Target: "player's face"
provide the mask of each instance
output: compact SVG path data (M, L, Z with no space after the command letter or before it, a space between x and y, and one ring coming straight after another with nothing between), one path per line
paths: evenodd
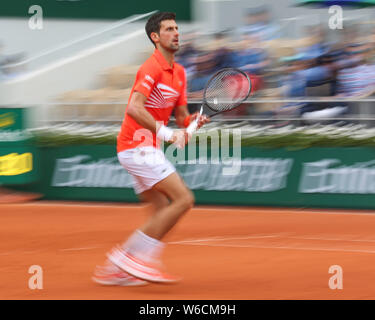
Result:
M178 27L175 21L173 20L165 20L161 22L159 41L160 45L165 49L170 51L175 52L179 50L179 34Z

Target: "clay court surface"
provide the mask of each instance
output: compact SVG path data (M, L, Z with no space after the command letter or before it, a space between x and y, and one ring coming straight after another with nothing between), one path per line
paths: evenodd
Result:
M91 281L92 272L97 264L102 264L108 249L122 241L138 226L143 222L149 213L148 207L138 205L43 202L35 202L26 204L0 205L0 299L125 299L129 300L210 299L375 299L375 212L335 210L321 210L203 207L197 207L190 211L165 240L169 243L164 256L164 262L170 272L183 277L183 281L175 285L151 285L136 288L122 287L103 287ZM43 270L43 290L30 290L28 286L29 279L32 275L27 272L32 265L40 265ZM343 290L330 290L328 283L333 274L328 272L331 265L339 265L343 271Z

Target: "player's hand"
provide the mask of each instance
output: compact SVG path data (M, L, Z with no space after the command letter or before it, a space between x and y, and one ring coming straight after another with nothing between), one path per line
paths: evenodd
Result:
M198 117L199 117L198 122L198 124L197 129L201 128L203 125L210 122L210 117L204 114L200 115L199 114L199 112L195 112L197 113L192 114L191 119L191 121L193 121Z
M181 149L184 148L187 143L189 139L188 132L187 134L186 130L174 130L172 137L170 142L171 142Z

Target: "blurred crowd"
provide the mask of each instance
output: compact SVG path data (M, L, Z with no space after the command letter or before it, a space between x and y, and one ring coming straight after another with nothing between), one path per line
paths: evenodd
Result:
M208 35L195 32L183 36L181 49L175 59L186 68L189 86L188 93L190 101L202 99L204 87L210 77L217 71L225 67L236 67L249 74L253 87L251 98L269 98L279 103L250 103L225 115L231 117L237 115L258 115L270 117L297 117L307 121L316 119L337 118L360 112L358 103L347 101L336 101L343 97L353 101L373 95L375 88L375 28L364 33L359 23L347 23L342 30L329 31L323 25L305 26L303 32L305 36L297 38L286 37L281 26L272 20L267 7L259 7L248 12L245 25L233 30L226 30ZM190 109L198 108L198 104L191 104ZM321 102L311 102L311 100L321 100ZM284 104L282 100L289 100ZM303 102L294 102L299 99Z
M271 123L278 123L273 120L286 119L299 119L303 122L330 119L330 118L343 119L345 123L351 119L375 114L372 102L363 101L363 98L372 96L375 90L375 21L345 21L343 30L328 30L328 23L312 25L294 25L295 35L291 34L282 21L271 17L268 6L261 6L247 11L241 24L236 28L209 33L193 32L181 35L181 48L176 56L176 61L185 66L188 82L188 98L190 112L198 110L206 83L215 72L226 67L239 68L248 74L252 83L252 90L249 102L234 110L220 116L230 118L246 117L250 116L254 119L270 119ZM102 114L122 115L123 109L120 105L118 111L103 106L103 102L126 102L130 92L136 66L121 65L104 72L103 88L91 90L78 89L62 93L60 102L66 103L68 107L63 107L68 115L73 114L72 118L76 118L78 113L76 104L82 102L82 114L93 114L93 118L97 117L102 118ZM11 79L26 71L26 65L20 62L25 60L24 53L10 55L5 53L5 46L0 41L0 80ZM296 21L300 18L296 17L288 21Z

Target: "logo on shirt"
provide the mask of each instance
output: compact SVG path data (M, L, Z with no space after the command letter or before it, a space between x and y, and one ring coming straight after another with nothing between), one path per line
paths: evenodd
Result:
M157 86L157 87L166 99L173 98L175 97L178 98L180 94L172 88L164 84L160 83Z
M152 84L154 84L154 79L150 76L147 74L146 73L145 80L146 80L150 82Z
M143 86L149 90L151 90L151 87L145 82L143 82L142 85Z
M176 102L178 98L181 95L177 91L170 87L164 84L160 83L159 82L155 88L154 86L154 88L146 103L145 104L146 107L153 108L167 108L173 106Z

